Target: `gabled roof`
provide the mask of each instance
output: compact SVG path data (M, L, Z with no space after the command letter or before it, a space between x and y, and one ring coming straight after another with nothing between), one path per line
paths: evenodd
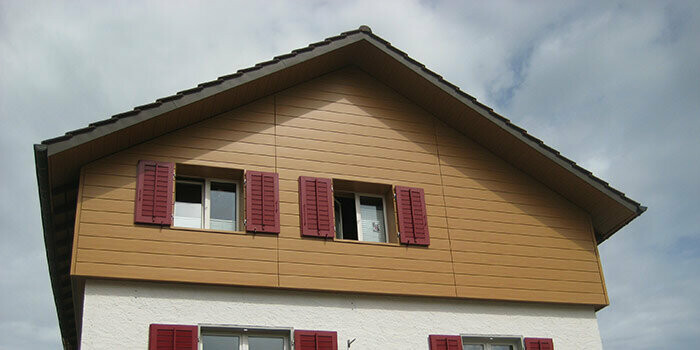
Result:
M66 311L68 300L65 283L68 270L72 240L71 211L74 217L77 176L82 165L128 147L212 116L348 65L355 65L428 111L447 124L546 185L590 214L599 244L647 209L511 122L372 32L366 25L355 30L349 31L219 78L135 108L43 142L34 146L45 239L51 277L64 339L71 337L71 330L64 329L72 316Z

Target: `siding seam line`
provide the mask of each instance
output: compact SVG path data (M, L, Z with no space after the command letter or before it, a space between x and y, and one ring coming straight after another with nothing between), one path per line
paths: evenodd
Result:
M273 94L273 118L274 152L274 165L275 173L278 173L277 160L278 160L277 155L278 142L277 139L277 107L276 100L277 94ZM278 233L275 240L276 246L276 265L277 269L276 276L277 287L280 287L280 263L279 250L280 252L279 243L279 235ZM278 187L278 207L279 209L279 184ZM281 216L280 218L280 228L281 226Z
M438 127L438 123L437 118L433 116L432 118L433 124L436 147L436 151L440 181L442 195L443 201L443 210L445 215L447 236L450 255L450 264L452 271L454 286L455 297L459 297L458 292L456 278L455 266L453 254L452 243L447 215L445 192L442 173L440 155L439 150Z

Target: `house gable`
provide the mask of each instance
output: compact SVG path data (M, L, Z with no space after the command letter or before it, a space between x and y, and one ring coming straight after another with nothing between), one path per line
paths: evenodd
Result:
M86 165L83 169L73 276L100 277L372 293L606 305L607 301L588 214L545 186L448 126L356 67L349 67L323 76L188 127L156 138ZM133 217L137 162L143 159L172 162L180 166L206 166L279 173L281 230L279 235L216 232L134 224ZM409 247L391 243L374 244L301 237L299 224L298 177L311 176L359 182L424 188L430 234L429 247Z

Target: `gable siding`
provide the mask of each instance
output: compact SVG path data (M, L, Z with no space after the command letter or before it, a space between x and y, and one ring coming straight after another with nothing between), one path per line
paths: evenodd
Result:
M73 275L358 292L578 303L602 305L607 303L588 215L563 198L451 129L358 69L346 69L320 77L256 102L126 150L84 166ZM279 173L281 231L279 235L232 233L227 234L133 224L134 189L136 180L136 162L144 159ZM299 230L298 176L334 178L424 188L431 241L429 247L344 242L302 237Z

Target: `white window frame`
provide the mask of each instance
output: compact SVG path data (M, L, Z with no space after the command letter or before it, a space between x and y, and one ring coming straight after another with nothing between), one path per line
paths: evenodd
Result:
M248 327L246 326L224 325L199 325L198 328L199 333L198 337L199 341L198 346L198 350L205 350L202 339L203 333L236 336L239 338L239 350L249 350L249 342L248 337L250 336L254 337L258 336L263 337L277 337L282 338L284 343L283 348L285 350L292 350L292 341L293 329L289 328Z
M200 229L210 229L211 201L211 182L234 184L236 192L235 193L236 209L234 214L235 220L235 226L233 232L240 231L240 217L242 190L241 181L237 181L229 179L207 178L186 177L185 179L175 180L177 188L177 183L197 184L204 187L202 193L202 220ZM197 229L195 228L177 226L172 226L178 228ZM175 211L173 207L173 216ZM172 205L176 205L175 201Z
M356 214L357 228L358 241L365 241L363 236L362 229L361 215L360 204L360 197L381 198L382 202L383 209L382 207L384 225L385 235L385 241L380 243L389 243L389 237L387 221L387 213L386 200L384 196L379 195L375 194L361 193L354 193L355 197Z
M484 345L484 350L492 350L491 345L508 345L513 346L514 350L524 350L523 340L523 336L505 335L480 335L460 335L461 339L463 345Z

